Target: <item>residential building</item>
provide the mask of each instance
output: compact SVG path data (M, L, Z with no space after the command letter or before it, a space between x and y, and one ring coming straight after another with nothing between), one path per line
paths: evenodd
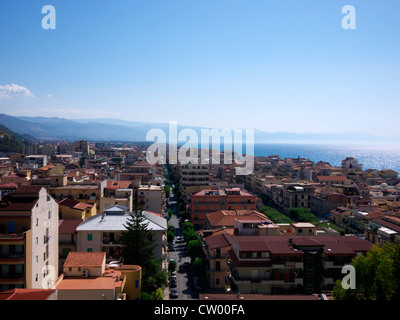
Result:
M230 270L229 278L233 289L241 293L282 294L317 294L324 290L331 290L338 279L342 279L341 269L345 264L349 264L353 258L360 254L364 254L372 248L372 244L368 241L359 238L355 236L292 236L288 237L276 236L240 236L232 235L232 248L228 251L229 257L228 263Z
M117 268L106 265L106 256L105 252L70 252L63 266L63 272L57 282L55 287L58 291L58 300L126 300L126 295L124 292L126 281L126 277Z
M344 175L331 175L329 176L317 176L317 178L318 182L322 183L328 186L339 185L347 185L352 183L353 182Z
M207 222L206 218L206 214L221 210L257 210L257 196L245 190L238 188L227 188L225 189L219 189L215 190L209 189L192 194L191 198L190 221L198 228L204 228Z
M303 183L299 184L295 183L284 183L282 193L282 207L283 211L287 213L291 208L305 208L309 209L311 206L311 197L314 193L316 188L315 185L311 184Z
M209 184L210 176L209 178L210 170L209 165L205 164L187 164L183 165L178 165L178 171L180 191L183 196L185 201L190 201L190 194L196 192L209 188Z
M359 163L358 160L352 157L347 157L346 159L342 160L342 168L351 169L357 169L362 170L362 164Z
M77 228L77 250L80 252L106 252L107 256L107 261L120 260L123 247L120 240L122 232L126 231L125 225L133 212L129 212L126 207L118 206L105 208L105 211L94 216L88 218L81 223ZM143 211L144 216L148 225L148 229L151 233L155 243L154 256L155 259L166 259L166 246L167 220L159 215L145 211Z
M315 194L310 196L310 211L315 214L322 216L328 214L332 210L338 207L346 206L348 199L346 195L334 192L325 192L317 195Z
M234 233L235 223L236 220L240 220L255 221L255 223L262 221L270 221L265 215L255 210L220 210L210 213L206 214L206 220L207 222L205 226L205 230L210 230L224 228L230 233Z
M147 186L141 185L137 190L137 195L140 205L142 205L142 209L146 211L150 211L158 214L162 214L162 190L160 186L153 185L149 186Z
M16 288L41 289L50 287L58 270L58 204L47 192L45 188L34 186L20 186L17 190L7 195L0 204L0 292Z
M43 167L47 165L48 157L47 155L29 155L24 158L24 167L36 169Z
M89 145L88 141L84 140L80 140L72 143L72 152L80 153L85 154L89 154L90 148L89 150Z
M97 214L96 206L93 204L83 202L67 198L65 198L58 202L59 206L59 219L66 219L83 220L93 215Z
M100 199L104 193L104 189L106 185L106 181L85 181L81 183L71 183L64 186L52 187L49 189L49 193L58 201L67 198L91 204L95 204L98 211L100 204Z
M70 219L64 220L60 219L59 222L59 272L61 275L64 262L70 252L77 252L77 233L76 229L83 220L77 219L79 220Z
M207 264L207 281L209 288L214 289L220 289L230 291L229 284L225 284L226 274L229 270L228 266L226 263L228 256L228 250L231 249L231 239L232 235L224 231L223 231L204 238L203 241L205 245Z

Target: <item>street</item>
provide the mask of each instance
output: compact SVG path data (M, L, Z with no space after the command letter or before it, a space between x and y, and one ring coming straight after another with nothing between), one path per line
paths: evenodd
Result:
M182 300L199 299L199 292L194 288L193 277L191 271L190 264L187 267L180 270L180 266L186 262L190 263L190 257L187 255L186 248L186 242L180 243L174 242L174 247L175 251L169 252L168 255L169 255L168 259L174 259L177 263L176 275L177 281L177 288L179 295L177 299ZM168 223L168 225L171 225L175 227L175 237L179 236L183 236L182 228L180 227L179 220L179 211L176 203L172 202L169 208L173 210L174 213ZM164 300L171 299L169 296L169 287L165 291ZM172 200L173 196L172 191L170 199Z

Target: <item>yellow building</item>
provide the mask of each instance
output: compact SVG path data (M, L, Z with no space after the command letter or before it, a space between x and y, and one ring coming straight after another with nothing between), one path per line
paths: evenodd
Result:
M102 197L103 191L101 183L95 184L87 184L81 183L83 184L75 184L67 185L59 187L51 187L48 192L58 201L63 200L61 199L67 198L80 201L86 203L95 204L98 209L99 203L99 199Z
M97 214L97 210L95 205L78 201L76 200L65 198L59 202L59 218L64 219L83 220L89 217L93 216Z
M58 290L58 300L134 300L140 298L141 288L141 267L133 265L121 265L117 263L106 264L106 256L105 252L70 252L63 266L63 273L58 280L54 288Z
M126 293L126 300L136 300L140 299L141 291L141 285L142 269L140 266L134 265L122 265L117 268L121 271L122 275L126 277L126 281L124 291L122 292Z

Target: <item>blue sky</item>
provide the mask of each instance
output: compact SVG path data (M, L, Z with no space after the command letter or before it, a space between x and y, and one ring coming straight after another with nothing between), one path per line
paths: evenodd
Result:
M62 1L58 0L1 0L0 7L0 112L15 115L40 116L56 116L64 118L95 118L104 117L138 121L159 122L176 121L180 124L208 127L255 128L267 131L314 132L360 131L389 136L400 136L398 130L400 87L400 41L400 1L345 0L179 0ZM45 30L41 28L42 7L49 4L56 8L56 30ZM356 10L356 30L344 30L341 25L344 5L353 5Z

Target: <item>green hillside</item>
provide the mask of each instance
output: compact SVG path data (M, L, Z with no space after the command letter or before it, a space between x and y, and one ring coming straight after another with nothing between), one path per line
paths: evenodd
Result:
M4 126L0 124L0 152L8 153L11 152L21 152L23 144L24 142L25 144L25 139L20 135L10 130Z

